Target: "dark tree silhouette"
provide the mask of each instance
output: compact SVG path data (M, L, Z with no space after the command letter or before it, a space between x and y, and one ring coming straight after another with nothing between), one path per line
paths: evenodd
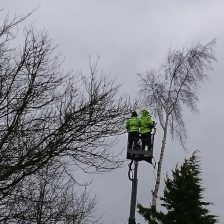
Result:
M18 26L26 17L16 17L12 19L6 19L0 28L0 156L0 200L10 194L14 187L26 177L35 173L44 166L53 158L58 156L72 159L73 164L88 172L100 172L112 170L120 166L119 153L114 153L111 147L116 136L124 132L123 124L126 117L132 109L128 99L124 96L119 96L119 86L112 80L98 71L96 63L90 63L90 75L68 73L63 71L60 58L55 54L55 48L45 32L36 31L31 27L23 29L24 43L14 45L15 41L21 40L21 36L17 39L19 32Z
M98 223L98 218L94 215L96 203L96 199L89 194L87 190L87 185L83 185L84 191L82 188L78 187L76 181L68 176L64 171L64 167L59 162L53 164L49 163L46 167L41 170L38 170L37 173L26 178L18 184L12 193L1 201L0 218L0 223L23 224L36 224L53 223L58 224L62 223L73 224L77 224Z
M184 163L180 167L176 167L172 172L172 178L167 177L165 181L165 185L164 196L161 198L162 202L162 206L166 209L166 213L156 211L154 207L149 208L145 208L139 204L139 211L142 216L151 224L157 224L161 223L166 224L171 224L175 223L180 224L196 224L200 223L207 224L214 224L218 222L216 216L211 215L207 207L207 206L212 203L204 202L203 197L204 188L202 186L202 181L199 174L201 174L198 156L194 153L189 159L185 159Z

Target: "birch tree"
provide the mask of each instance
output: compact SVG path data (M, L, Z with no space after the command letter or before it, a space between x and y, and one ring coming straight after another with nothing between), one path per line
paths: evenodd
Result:
M183 115L183 109L188 108L193 112L197 111L198 89L202 83L206 80L208 76L207 71L212 69L211 65L214 60L215 62L214 51L215 40L214 40L205 45L198 44L188 49L169 51L165 64L158 71L154 70L148 71L144 74L140 74L140 88L139 92L143 100L144 105L149 107L161 126L163 135L162 139L159 159L156 174L156 180L154 189L152 192L152 207L156 208L158 194L161 178L162 166L167 138L167 135L170 133L173 139L178 140L184 148L186 139L186 130Z

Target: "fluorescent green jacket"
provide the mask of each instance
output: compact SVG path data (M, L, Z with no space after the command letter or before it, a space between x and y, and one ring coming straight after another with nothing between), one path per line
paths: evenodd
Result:
M140 120L140 134L143 134L148 133L152 131L152 128L154 124L154 122L149 114L150 113L146 110L143 110L142 113Z
M139 132L140 125L140 121L139 118L135 117L132 117L128 119L125 126L129 133L130 132Z

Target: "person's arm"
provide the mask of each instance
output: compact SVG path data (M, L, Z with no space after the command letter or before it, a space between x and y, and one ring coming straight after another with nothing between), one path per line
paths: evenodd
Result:
M129 121L128 119L125 125L125 127L128 131L129 129Z
M149 125L151 129L153 127L155 123L149 115Z

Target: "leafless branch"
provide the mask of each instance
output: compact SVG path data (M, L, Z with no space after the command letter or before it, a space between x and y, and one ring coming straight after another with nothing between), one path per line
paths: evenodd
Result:
M173 139L177 139L185 148L185 145L187 134L183 117L183 110L187 108L194 112L197 111L198 89L203 81L207 79L207 74L206 72L212 69L211 65L214 60L215 62L214 51L215 40L214 40L205 45L199 44L187 50L178 51L180 50L169 51L166 62L159 71L146 72L146 74L140 75L140 94L143 99L143 103L151 109L155 117L157 117L163 130L163 136L159 162L158 161L157 177L154 191L153 192L152 206L156 207L156 202L160 184L162 164L167 136L168 129Z
M9 38L6 45L4 35L11 35L11 29L24 19L16 18L10 22L6 21L1 30L0 41L0 156L0 200L8 195L21 180L33 174L46 165L53 158L60 156L69 156L77 166L88 172L101 172L111 170L121 166L122 162L119 157L119 152L115 153L111 147L117 136L125 132L123 125L126 118L132 109L129 99L125 96L120 96L118 85L106 75L98 72L97 63L90 64L90 74L76 74L65 72L62 68L60 57L55 52L55 47L45 31L40 32L31 27L24 29L24 42L21 48L11 48Z

